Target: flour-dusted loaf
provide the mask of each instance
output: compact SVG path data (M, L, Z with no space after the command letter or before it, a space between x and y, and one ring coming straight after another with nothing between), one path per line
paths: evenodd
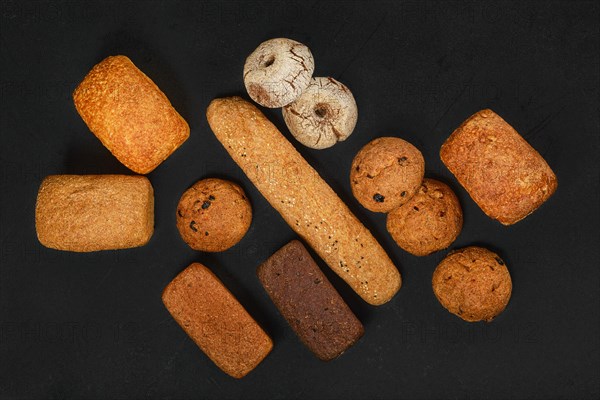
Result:
M401 284L400 274L386 253L366 227L355 217L339 197L256 106L238 97L214 99L207 109L208 122L215 135L232 157L267 200L281 215L291 228L305 240L341 278L347 282L364 300L373 305L380 305L390 300L399 289Z
M173 279L163 291L162 300L167 309L181 327L200 348L222 371L235 378L242 378L255 368L271 351L273 343L270 338L218 278L205 266L199 263L193 263Z
M558 185L556 176L544 159L515 129L490 109L485 109L473 115L457 128L441 147L440 155L443 162L484 212L490 217L505 225L511 225L521 220L534 211L556 191Z
M138 174L146 174L152 171L183 143L189 136L189 126L173 107L163 92L140 70L124 55L108 57L94 67L74 91L73 95L75 107L89 128L119 161Z
M44 246L55 249L78 252L131 248L145 245L152 237L154 226L154 198L153 189L148 179L142 176L112 175L51 175L44 179L39 189L35 211L36 228L38 239Z
M283 247L257 268L257 276L278 309L301 340L320 360L327 361L336 358L358 341L364 332L363 326L317 265L300 241L294 240Z

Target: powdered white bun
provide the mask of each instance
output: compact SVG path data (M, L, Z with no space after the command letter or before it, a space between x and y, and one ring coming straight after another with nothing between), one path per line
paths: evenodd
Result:
M277 38L263 42L246 60L244 67L244 82L248 93L253 100L263 106L271 108L283 107L298 98L310 82L314 69L314 59L308 47L301 43L287 38Z
M316 149L322 149L330 147L340 141L347 139L353 131L356 125L358 112L355 100L350 90L343 84L330 77L318 77L312 79L310 84L298 99L283 108L283 116L286 123L293 136L305 146Z

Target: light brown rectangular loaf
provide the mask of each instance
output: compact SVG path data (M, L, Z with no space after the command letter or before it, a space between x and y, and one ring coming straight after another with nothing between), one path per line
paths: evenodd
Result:
M185 120L178 114L162 91L140 70L125 56L120 55L106 58L91 70L73 93L75 107L89 128L120 162L137 173L146 174L152 171L184 142L189 136L189 127Z
M533 212L551 196L557 188L557 178L542 156L509 124L491 110L485 109L474 114L456 129L441 147L440 155L443 162L484 212L490 217L506 225L514 224Z
M217 277L205 266L199 263L193 263L178 275L163 291L162 300L169 312L181 327L210 359L223 371L234 378L242 378L256 367L271 351L273 344L269 337Z
M401 284L400 274L386 253L369 231L352 213L332 189L304 159L274 125L252 104L238 97L214 99L207 110L208 122L215 135L232 157L267 200L281 215L291 228L309 244L341 278L345 280L366 302L375 305L383 304L390 300L399 289Z
M148 179L142 176L110 175L51 175L44 179L39 189L36 206L36 228L38 239L44 246L55 249L79 252L130 248L144 245L149 241L153 233L154 223L154 200L153 189Z

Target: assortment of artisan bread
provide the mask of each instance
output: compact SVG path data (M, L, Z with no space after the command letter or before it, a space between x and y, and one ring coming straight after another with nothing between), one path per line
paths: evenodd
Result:
M400 273L382 246L327 183L255 104L238 97L214 99L205 113L213 134L258 190L305 243L368 304L381 305L391 300L402 284ZM448 184L425 176L425 158L417 148L399 137L380 137L366 144L353 159L350 169L350 186L357 201L369 211L387 213L387 230L398 246L414 256L425 256L450 247L463 229L463 213L457 197ZM50 175L41 182L34 216L39 243L53 249L77 252L123 249L146 245L154 231L154 193L150 181L142 175ZM121 163L138 174L148 174L187 140L191 129L158 87L125 56L112 56L94 66L73 93L75 107L91 131ZM557 188L557 178L544 159L508 123L489 109L475 113L453 132L441 148L440 158L481 209L490 217L506 225L517 223L545 202ZM356 127L358 111L353 95L345 85L330 77L313 77L315 59L306 45L289 39L279 38L263 42L245 61L243 79L250 98L264 107L282 107L283 119L297 142L314 149L324 149L348 138ZM208 267L194 262L165 287L161 300L177 323L220 369L236 379L245 376L269 354L274 342ZM293 240L257 267L257 277L274 304L301 341L322 361L333 360L353 345L363 336L364 327L324 274L301 241ZM490 321L506 308L513 288L508 268L499 255L482 247L468 247L451 251L433 271L432 290L442 306L465 321ZM250 202L240 185L223 179L205 178L184 191L174 214L181 239L196 251L223 252L237 244L248 231L253 216ZM265 165L269 166L269 174L260 173Z
M260 192L299 236L306 241L321 258L368 303L378 305L388 302L399 289L401 284L400 274L387 254L370 232L349 209L331 188L259 109L251 103L238 97L214 99L207 109L207 119L214 134ZM267 176L255 173L264 165L270 166L271 173Z

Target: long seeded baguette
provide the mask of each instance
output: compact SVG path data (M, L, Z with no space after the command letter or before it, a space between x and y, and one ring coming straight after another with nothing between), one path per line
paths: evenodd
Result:
M390 300L401 286L400 274L386 253L369 231L354 215L330 187L295 149L292 145L264 115L255 106L239 97L214 99L207 109L207 118L210 126L217 138L258 189L297 234L301 236L340 277L344 280L367 302L373 305L380 305Z

